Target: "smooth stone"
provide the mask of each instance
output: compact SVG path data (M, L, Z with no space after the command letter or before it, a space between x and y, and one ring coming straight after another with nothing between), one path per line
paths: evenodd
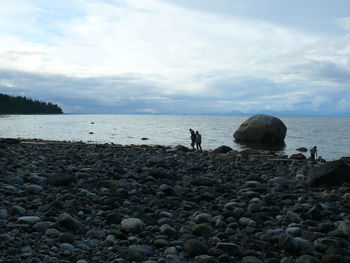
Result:
M343 223L342 221L338 227L338 231L339 230L343 233L348 236L350 236L350 222L346 222L344 221Z
M193 257L204 254L206 253L207 249L206 245L202 242L196 239L188 239L184 244L184 248L187 253L190 257Z
M39 223L34 224L32 228L36 231L38 232L45 233L49 227L49 223L47 222L37 222Z
M229 243L222 242L218 243L217 242L216 248L221 250L226 253L230 255L241 255L242 253L242 248L238 245L233 243Z
M143 261L147 258L155 254L154 253L153 249L149 246L143 245L132 245L128 247L125 254L126 259L127 259L130 261Z
M163 235L171 236L175 236L177 233L174 228L173 228L167 224L163 224L159 229L160 229L160 233Z
M292 211L288 211L286 215L284 217L284 221L287 223L298 223L302 222L302 219L299 214L296 213Z
M7 182L10 184L18 184L22 185L24 181L22 177L18 176L10 176L12 177L8 178Z
M75 247L72 245L67 243L64 243L60 244L60 247L61 249L71 251L71 252L75 250Z
M207 213L201 213L197 215L194 218L194 222L198 224L203 223L212 223L213 221L213 219L211 215Z
M121 221L121 229L128 233L132 233L137 234L143 231L145 227L145 225L143 221L137 218L128 218Z
M34 225L35 224L40 221L40 217L36 216L22 216L17 219L17 223L22 224Z
M247 142L270 143L279 143L283 142L287 132L287 128L283 122L278 118L273 116L262 114L255 114L244 121L234 133L233 136L236 141L241 142Z
M87 232L87 235L89 238L98 239L100 240L105 238L106 236L106 232L104 231L95 230L91 230Z
M51 237L58 237L61 233L60 231L54 228L48 228L45 233L46 236Z
M285 233L281 234L280 233L278 240L278 246L283 249L289 252L297 252L299 248L299 245L296 239L290 235Z
M179 263L181 262L179 257L176 255L167 255L165 259L165 263Z
M25 188L27 192L37 194L43 191L43 187L39 185L31 184L33 185L26 185Z
M344 258L344 257L340 255L330 254L328 255L323 255L322 258L322 263L345 263Z
M241 217L239 220L239 223L244 226L256 227L254 226L256 226L256 222L253 220L245 217Z
M9 211L10 215L21 215L21 216L25 215L26 209L20 206L16 206L18 205L11 207Z
M195 259L195 263L215 263L219 262L212 256L204 255L198 255L200 256L196 256Z
M1 208L0 211L0 218L7 218L8 216L8 210L5 208Z
M69 232L64 232L66 233L61 233L59 236L58 241L59 239L59 242L63 243L67 243L71 244L74 243L75 239L73 234Z
M57 173L55 174L50 174L47 179L48 184L50 184L56 186L67 186L74 182L76 180L74 176L70 174L66 174L62 173L61 174Z
M176 255L178 253L178 249L177 251L176 247L169 247L164 250L164 255Z
M296 263L322 263L318 258L308 255L303 255L301 256L296 259Z
M167 247L169 246L169 242L167 240L163 239L158 239L154 241L153 245L158 248L162 248Z
M64 214L60 214L57 219L57 223L62 227L68 230L70 230L74 232L76 232L80 230L81 226L80 222L71 216L67 213L62 213Z
M203 223L202 224L194 225L192 228L192 230L193 234L198 235L205 236L209 236L213 231L212 227L210 225Z
M262 260L254 256L246 256L242 258L241 263L265 263Z

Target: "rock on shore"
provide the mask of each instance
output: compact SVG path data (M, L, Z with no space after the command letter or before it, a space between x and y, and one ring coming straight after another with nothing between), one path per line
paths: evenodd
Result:
M337 186L310 186L306 182L307 161L271 155L243 154L231 150L224 153L185 151L180 146L176 149L158 146L137 146L97 145L77 143L40 143L5 144L0 149L0 262L60 263L113 262L146 262L150 263L163 262L237 262L241 263L338 262L343 263L350 262L350 186L347 182Z
M283 143L287 132L287 128L283 122L279 118L272 116L261 114L257 114L252 116L242 123L233 135L235 140L238 142L245 142L268 143Z

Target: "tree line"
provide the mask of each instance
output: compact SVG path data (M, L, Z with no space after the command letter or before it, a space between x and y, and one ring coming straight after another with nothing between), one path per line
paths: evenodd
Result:
M45 102L37 100L33 100L33 99L20 96L13 96L0 93L0 114L63 114L62 109L56 104L49 102Z

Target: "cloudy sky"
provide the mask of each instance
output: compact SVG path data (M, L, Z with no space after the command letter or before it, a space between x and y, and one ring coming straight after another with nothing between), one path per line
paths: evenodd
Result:
M258 113L324 115L350 115L350 0L344 0L215 0L72 0L58 1L36 0L0 0L0 92L15 95L21 95L57 103L68 113L237 113Z

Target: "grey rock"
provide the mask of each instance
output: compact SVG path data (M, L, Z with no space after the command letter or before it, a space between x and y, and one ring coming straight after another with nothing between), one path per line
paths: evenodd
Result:
M176 248L177 247L169 247L164 250L164 255L177 255L178 251Z
M5 208L0 208L0 218L7 218L8 216L8 210Z
M149 246L143 245L131 245L125 250L123 252L125 258L130 261L135 261L140 262L138 261L143 261L154 254L154 253L153 249Z
M51 237L58 237L61 233L60 231L54 228L48 228L45 233L46 236Z
M207 246L202 242L196 239L188 239L184 244L184 248L187 253L190 257L194 257L200 255L205 254L207 250Z
M344 221L343 223L342 221L338 227L339 230L343 233L348 236L350 236L350 222Z
M38 232L45 233L49 227L49 223L47 222L36 222L38 223L34 224L32 228L36 231Z
M130 233L134 233L135 234L139 233L143 231L145 227L145 225L143 221L137 218L128 218L121 221L121 229L126 232Z
M40 221L40 217L36 216L22 216L17 219L17 223L22 224L34 225L35 224Z
M39 185L31 184L30 185L26 185L25 187L27 192L35 194L37 194L43 191L43 187Z
M195 258L195 263L216 263L218 262L214 257L206 255L200 255L196 257Z
M233 136L234 136L235 140L239 142L276 142L278 143L283 142L286 135L287 129L283 122L279 119L275 117L261 114L257 114L245 120L235 132Z
M163 235L171 236L175 236L177 233L174 228L173 229L170 225L166 224L163 224L160 228L160 233Z
M299 244L297 240L289 234L284 233L280 235L278 239L278 243L279 247L289 252L291 252L293 253L298 251L299 249Z
M26 209L20 206L16 205L16 206L11 207L9 211L10 215L21 215L21 216L25 214L26 213Z
M230 147L223 145L213 150L214 153L224 153L224 154L229 152L234 150Z
M10 184L23 184L24 181L22 177L20 176L12 176L8 178L7 182Z
M242 258L241 263L265 263L262 260L254 256L246 256Z
M192 230L193 234L197 235L206 236L210 236L213 231L212 227L209 225L205 223L201 223L203 224L197 224L192 227Z
M256 222L253 220L245 217L241 217L239 220L239 223L244 226L256 227L254 226L256 226Z
M325 164L316 165L311 168L307 171L307 182L309 185L316 186L324 185L329 186L333 186L340 185L345 182L350 182L350 166L340 159L336 161L332 161L324 163Z
M71 251L71 252L75 250L75 247L72 245L67 243L64 243L60 244L60 247L61 249Z
M179 257L176 255L167 255L165 261L165 263L179 263L181 262Z
M81 226L81 223L77 220L71 216L67 213L62 213L64 214L60 214L57 219L57 223L62 227L68 230L76 232L80 230Z
M71 244L74 243L75 239L73 234L69 232L65 232L65 233L60 234L58 239L59 241L59 242L63 243L67 243Z
M194 218L194 222L198 224L203 223L212 223L213 221L213 219L211 215L207 213L201 213L197 215Z
M75 182L76 178L71 174L63 173L57 173L53 174L50 174L48 177L47 182L52 185L57 186L67 186L74 182Z
M238 245L233 243L229 243L222 242L218 243L217 242L216 248L221 250L226 253L230 255L241 255L242 253L242 248Z
M299 257L298 257L296 261L296 263L321 263L321 262L318 258L308 255L303 255Z
M169 246L169 242L165 239L156 239L153 244L154 246L154 247L158 248L162 248L167 247Z

